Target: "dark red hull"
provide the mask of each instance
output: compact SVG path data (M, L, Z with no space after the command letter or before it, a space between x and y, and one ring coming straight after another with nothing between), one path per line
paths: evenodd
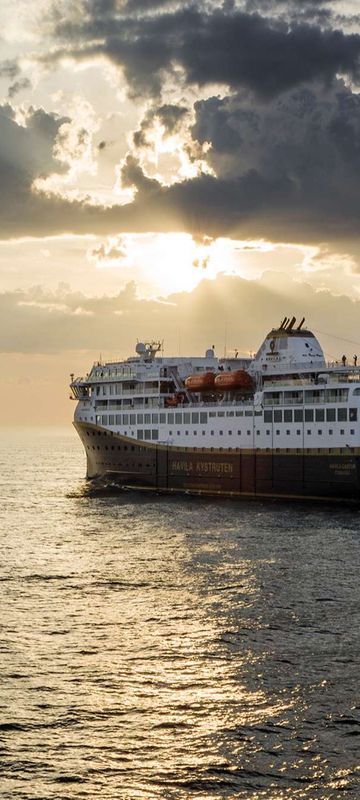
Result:
M316 449L310 453L299 450L270 451L239 449L183 448L136 441L86 423L75 423L76 429L84 445L87 456L87 478L112 477L122 486L165 491L229 496L278 497L305 499L349 500L360 502L360 452L354 449L348 452L344 449Z

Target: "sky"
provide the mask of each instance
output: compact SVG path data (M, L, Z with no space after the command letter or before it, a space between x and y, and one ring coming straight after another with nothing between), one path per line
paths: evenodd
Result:
M0 381L1 422L6 425L69 425L73 414L68 387L70 373L85 374L95 359L132 356L137 340L161 339L165 354L198 355L214 344L218 355L254 352L270 328L286 316L306 317L307 324L319 337L329 360L360 351L360 17L358 0L222 0L182 0L2 0L0 7L0 339L2 366Z

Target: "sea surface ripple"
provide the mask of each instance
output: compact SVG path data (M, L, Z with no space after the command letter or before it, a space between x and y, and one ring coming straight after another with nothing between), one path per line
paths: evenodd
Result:
M83 450L72 431L11 431L1 435L0 472L2 527L0 543L0 783L2 800L67 798L147 800L164 799L264 798L268 800L360 797L360 703L359 680L360 636L360 516L357 508L221 501L90 491L83 478L85 467Z

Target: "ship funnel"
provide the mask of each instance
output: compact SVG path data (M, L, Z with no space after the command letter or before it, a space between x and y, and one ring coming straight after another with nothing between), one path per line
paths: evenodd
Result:
M291 331L296 321L296 318L293 316L288 326L287 325L287 330L290 331Z

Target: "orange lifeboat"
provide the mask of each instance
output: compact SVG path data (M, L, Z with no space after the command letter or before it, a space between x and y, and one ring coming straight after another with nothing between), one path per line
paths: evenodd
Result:
M192 392L208 392L214 390L215 376L213 372L207 372L202 374L189 376L185 381L185 385L188 390Z
M214 383L217 390L226 391L249 391L253 389L253 378L244 370L235 370L237 371L222 372L216 376Z

